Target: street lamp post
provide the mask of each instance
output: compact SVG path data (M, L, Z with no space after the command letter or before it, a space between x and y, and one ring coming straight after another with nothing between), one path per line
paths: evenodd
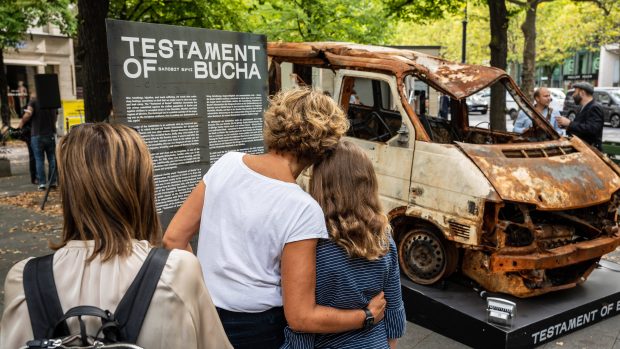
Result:
M466 36L467 30L467 1L466 4L464 11L464 18L462 22L463 26L462 35L462 63L466 63L466 52L467 34Z

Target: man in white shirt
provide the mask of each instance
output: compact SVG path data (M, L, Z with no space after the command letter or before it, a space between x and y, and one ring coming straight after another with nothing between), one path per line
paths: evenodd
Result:
M556 117L560 117L559 111L553 110L550 106L552 99L550 92L546 87L537 88L534 93L535 104L534 108L546 119L559 134L563 136L565 132L557 123ZM517 133L525 133L532 125L532 120L521 110L518 117L515 121L513 131Z

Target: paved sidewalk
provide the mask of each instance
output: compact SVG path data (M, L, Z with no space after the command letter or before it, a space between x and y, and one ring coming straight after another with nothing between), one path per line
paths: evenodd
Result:
M0 280L2 286L0 294L0 313L4 307L4 282L7 272L14 263L31 256L38 256L51 253L47 246L47 240L58 240L62 227L62 219L58 212L59 199L57 193L53 193L47 210L41 212L38 208L43 192L35 193L36 186L30 184L26 160L24 167L20 170L23 174L0 178ZM541 347L546 348L579 349L588 348L597 349L620 349L620 314L614 318L606 320L558 339ZM399 342L398 349L415 349L438 348L447 349L468 347L451 339L409 322L406 334ZM28 207L17 207L13 202L17 195L21 197L27 196L29 200L20 200L21 203L26 202ZM612 261L619 262L620 252L616 251L611 255ZM13 152L11 156L20 157L16 154L28 154L18 150ZM453 326L460 326L457 322Z

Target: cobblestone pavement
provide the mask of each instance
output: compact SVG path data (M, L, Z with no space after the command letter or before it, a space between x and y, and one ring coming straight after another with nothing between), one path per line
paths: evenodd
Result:
M4 307L4 281L7 273L11 266L21 260L31 256L39 256L52 253L48 246L48 240L57 241L62 228L58 193L52 192L44 212L38 208L43 196L43 192L36 192L34 185L30 184L28 174L23 174L0 178L0 280L2 287L0 293L0 313ZM570 334L540 347L545 348L580 349L586 348L599 349L620 349L620 315ZM451 339L412 323L408 323L406 335L399 341L399 349L413 349L442 348L447 349L468 347ZM620 250L605 257L617 263L620 262ZM27 163L20 163L17 172L27 173ZM14 152L23 150L14 150L12 156L19 158Z

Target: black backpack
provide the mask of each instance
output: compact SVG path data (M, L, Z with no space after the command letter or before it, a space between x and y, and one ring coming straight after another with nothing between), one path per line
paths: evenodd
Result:
M82 348L141 348L135 345L144 319L170 251L162 248L154 248L150 252L132 283L118 305L114 313L93 306L83 305L72 308L63 314L54 280L52 266L53 254L32 259L26 264L23 275L23 283L28 310L35 340L27 341L25 348L33 349L54 348L69 348L73 345ZM101 318L101 326L97 334L87 334L83 316L92 316ZM80 327L80 333L71 335L65 320L77 316Z

